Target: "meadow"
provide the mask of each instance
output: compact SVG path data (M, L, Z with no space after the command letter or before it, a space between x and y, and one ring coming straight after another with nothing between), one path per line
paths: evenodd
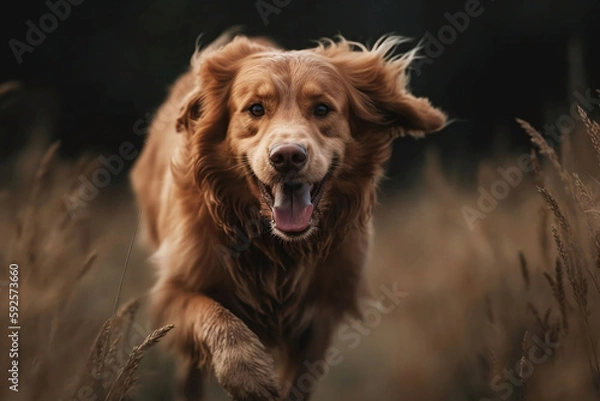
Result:
M334 363L314 365L322 375L313 400L475 401L500 400L596 400L600 398L600 181L600 126L579 109L580 120L575 131L552 148L535 128L522 121L516 121L531 140L531 153L501 153L479 165L477 182L461 187L449 182L434 151L428 152L419 185L409 191L393 195L382 194L374 216L375 232L374 246L366 272L372 297L365 301L365 321L347 321L333 340L338 353ZM59 144L32 142L24 153L0 165L0 170L11 177L0 190L0 258L4 268L15 262L19 268L19 393L12 392L4 378L0 391L1 400L149 400L172 400L175 362L159 342L174 327L152 327L147 318L146 295L153 282L153 271L136 230L138 212L126 179L114 180L73 213L64 200L80 190L82 176L90 178L98 168L98 159L86 156L75 162L58 157ZM228 399L212 378L207 400ZM8 277L1 277L2 309L7 311ZM1 336L2 353L11 348L11 338ZM5 375L12 361L4 356L0 364ZM1 312L2 327L10 326L5 312Z

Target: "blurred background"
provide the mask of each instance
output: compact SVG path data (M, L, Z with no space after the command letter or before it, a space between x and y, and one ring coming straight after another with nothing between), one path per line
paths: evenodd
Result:
M289 49L311 47L316 39L342 34L349 39L373 44L382 34L393 33L415 39L401 51L421 43L423 56L411 66L411 90L446 111L453 120L441 133L422 139L397 139L375 215L376 237L367 276L375 298L396 287L407 295L391 313L379 316L358 332L353 323L333 340L343 356L318 385L314 400L600 400L599 336L600 265L599 178L600 127L592 122L600 115L600 3L596 0L548 0L541 2L508 0L344 1L273 0L226 1L140 0L121 2L90 0L23 1L6 4L0 16L0 145L0 261L20 264L22 281L21 392L17 395L1 385L1 400L172 400L175 363L164 350L153 347L137 369L138 384L119 392L125 380L121 374L133 346L140 344L153 329L146 318L145 295L153 280L146 249L136 244L128 254L138 215L125 173L134 160L123 160L123 168L109 178L106 185L73 207L73 196L102 166L101 158L118 155L122 144L129 141L137 153L143 148L145 129L174 79L186 70L198 36L205 45L231 26L241 26L245 34L267 36ZM213 379L208 399L227 399ZM4 310L7 278L2 275L0 285ZM526 120L533 128L521 125L514 118ZM3 350L10 345L4 337L0 344Z
M31 125L41 121L51 127L52 139L62 139L61 153L71 157L85 150L111 152L126 138L141 147L143 136L131 134L134 123L152 113L164 98L168 86L186 69L197 38L202 33L201 43L208 43L231 26L240 25L248 35L267 35L285 47L294 49L313 46L313 40L342 34L349 39L372 43L383 34L394 33L414 39L413 46L423 39L425 59L414 66L411 86L416 94L430 98L456 120L443 134L424 141L398 141L390 167L394 187L411 181L413 166L420 164L422 149L430 142L438 145L446 169L453 179L473 178L473 163L490 154L498 144L511 148L527 143L514 121L515 116L526 119L536 126L555 119L575 100L574 93L599 88L600 64L597 43L600 36L600 4L594 0L547 0L543 4L512 0L406 1L313 1L307 0L251 1L173 1L153 0L120 2L76 1L24 1L11 4L10 12L2 12L0 27L3 44L0 81L19 80L25 89L14 102L18 110L7 114L2 122L2 157L10 156L24 145ZM44 18L49 12L57 18Z

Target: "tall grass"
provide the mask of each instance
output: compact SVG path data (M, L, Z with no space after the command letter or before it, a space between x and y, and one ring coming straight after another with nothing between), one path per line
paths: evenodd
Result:
M19 266L19 323L21 327L19 339L19 394L12 392L5 383L0 388L0 399L7 400L15 399L35 401L69 399L91 399L111 401L131 399L136 381L135 373L145 352L172 329L172 324L152 332L139 346L128 349L131 331L139 304L138 300L129 302L102 325L100 316L91 315L80 303L86 301L80 292L86 287L83 283L93 268L98 255L87 217L70 215L63 200L64 195L77 188L77 176L88 173L90 164L84 158L75 166L67 166L55 159L59 144L53 144L40 159L34 175L22 188L5 194L3 198L3 237L8 238L9 243L2 255L2 267L16 262ZM8 336L2 336L0 343L4 351L9 349ZM3 373L8 371L7 358L2 358Z
M394 284L409 294L394 311L381 317L381 323L358 334L361 341L350 347L346 337L337 334L333 345L341 351L342 362L330 369L317 388L314 400L425 400L429 401L540 400L595 400L600 399L600 184L596 174L582 168L567 139L561 153L549 147L540 133L524 121L518 121L532 140L533 173L471 231L460 214L461 206L475 203L478 195L449 185L434 158L428 161L421 189L384 202L376 211L374 247L366 274L374 297L380 295L380 286ZM107 202L101 195L89 212L72 216L66 211L62 196L77 189L79 174L88 175L94 166L87 158L73 164L59 160L55 144L45 154L22 161L20 165L37 165L37 170L19 180L21 185L0 192L0 238L8 245L1 255L3 266L17 262L21 270L21 390L17 398L5 385L0 387L1 400L163 400L171 398L154 388L171 388L173 364L164 359L157 361L146 352L173 328L169 326L156 330L142 329L145 286L151 271L143 261L147 255L136 247L124 289L127 294L140 297L122 305L113 316L112 307L124 249L130 238L120 236L120 229L135 224L133 201L126 186L110 189L121 196ZM581 110L586 147L600 163L600 126ZM499 162L491 161L480 170L480 185L488 185ZM121 251L101 246L103 238L118 239ZM212 384L208 400L226 399ZM2 336L0 347L7 349L7 338ZM150 366L139 362L145 354Z

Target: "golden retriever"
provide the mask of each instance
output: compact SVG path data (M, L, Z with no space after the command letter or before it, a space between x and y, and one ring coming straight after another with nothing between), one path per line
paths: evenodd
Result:
M357 301L363 289L362 272L370 242L371 218L377 187L394 138L402 134L416 135L441 130L447 117L427 100L409 94L406 70L416 53L392 54L403 39L393 36L382 37L371 48L341 38L321 41L314 49L287 52L263 39L225 36L192 57L191 70L178 79L150 127L146 146L132 171L131 178L158 269L158 278L152 293L152 307L158 323L175 323L176 329L167 337L182 357L179 397L193 401L202 398L203 376L211 371L234 400L308 400L311 388L295 385L311 361L323 359L333 333L343 318L360 315Z

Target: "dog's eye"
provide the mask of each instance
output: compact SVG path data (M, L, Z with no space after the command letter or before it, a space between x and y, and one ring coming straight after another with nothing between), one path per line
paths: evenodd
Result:
M315 106L313 110L313 115L314 115L318 117L323 117L327 115L331 110L330 107L325 104L321 103Z
M263 105L259 103L258 103L251 105L248 109L248 111L255 117L260 117L264 115L265 114L265 110Z

